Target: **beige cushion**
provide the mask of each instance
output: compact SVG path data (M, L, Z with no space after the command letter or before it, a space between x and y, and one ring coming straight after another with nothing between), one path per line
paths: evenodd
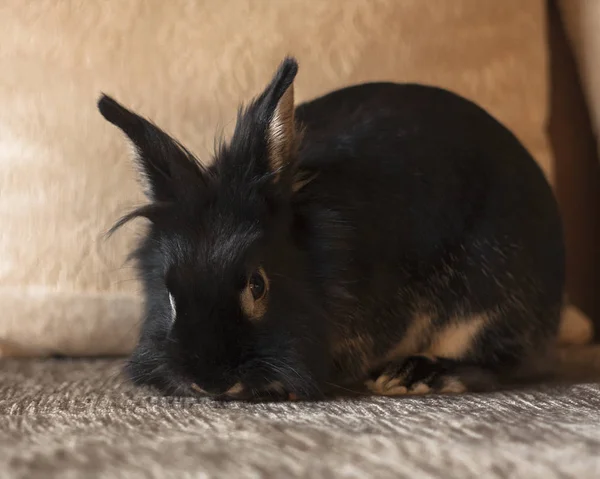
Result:
M597 140L600 138L600 0L560 0L559 3L563 21L577 61L580 76L587 99Z
M295 53L301 64L296 90L299 102L344 85L373 80L428 83L450 88L478 102L513 129L549 174L551 164L545 133L548 92L543 0L460 0L433 2L420 0L334 1L208 0L200 2L179 1L107 0L102 2L2 0L0 10L0 354L112 354L128 352L134 342L139 312L139 288L130 265L122 266L135 234L133 224L106 243L100 235L126 210L141 201L123 136L99 116L94 103L103 90L163 126L208 162L215 132L230 131L238 103L259 92L285 53Z

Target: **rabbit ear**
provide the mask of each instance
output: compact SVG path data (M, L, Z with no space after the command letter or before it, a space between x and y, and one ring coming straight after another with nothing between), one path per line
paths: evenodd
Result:
M125 133L134 145L137 155L136 162L139 168L146 195L150 200L160 202L172 202L195 190L200 186L203 179L203 169L194 156L178 142L152 123L129 110L107 95L102 95L98 102L98 107L100 112L106 120L119 128Z
M236 174L242 171L248 171L253 177L265 175L276 183L292 160L297 143L296 129L294 115L294 93L293 82L298 69L297 61L292 58L286 58L281 64L271 81L265 89L246 109L240 110L235 130L229 146L230 157L226 162L228 167Z
M288 58L282 63L266 91L272 90L272 109L266 129L269 165L272 172L278 172L290 161L296 141L296 129L294 111L294 87L293 82L298 68L297 63L294 59Z

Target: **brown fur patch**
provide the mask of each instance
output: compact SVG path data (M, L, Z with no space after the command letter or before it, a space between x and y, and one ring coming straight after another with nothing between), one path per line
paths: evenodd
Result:
M229 395L230 396L234 396L239 394L244 391L244 386L239 382L234 384L231 388L227 390L225 394Z
M206 392L196 384L194 382L191 386L191 389L201 394L206 394Z
M247 317L252 320L258 320L263 317L267 309L268 299L269 283L268 278L262 268L260 268L260 273L264 279L266 292L262 298L255 300L254 298L249 284L248 283L240 295L240 303L242 310Z
M276 172L285 166L285 162L295 144L294 96L294 85L292 84L286 91L281 98L276 108L273 116L269 124L267 135L269 150L269 161L272 171Z
M490 315L482 314L463 318L459 318L444 326L434 334L431 342L426 354L436 357L442 357L452 359L461 359L465 357L471 349L474 341L483 328L490 321Z
M439 391L440 393L453 394L457 394L462 393L467 391L467 387L457 378L453 377L448 377L444 379L443 384Z
M285 392L285 388L283 384L279 381L275 381L265 386L265 391L270 391L278 393L283 393Z
M410 324L401 340L386 357L387 362L388 361L417 354L420 352L431 331L432 325L432 319L431 315L424 313L416 313L411 324Z
M294 178L294 181L292 185L292 191L295 193L299 191L312 181L314 179L318 176L318 172L307 175L299 175Z
M558 336L558 344L561 346L582 345L590 343L594 335L594 328L589 318L575 306L568 304L562 310L560 326Z
M425 394L432 392L432 389L427 384L420 382L421 383L416 383L409 391L410 394L420 395Z
M421 395L428 394L436 391L432 390L430 386L420 381L409 388L402 383L403 379L398 377L391 377L386 375L382 375L375 381L367 381L365 384L368 390L375 394L383 396Z
M395 396L404 395L408 393L408 389L404 386L400 384L400 381L395 381L395 379L388 376L380 376L376 381L370 380L364 383L367 389L374 394L384 396Z

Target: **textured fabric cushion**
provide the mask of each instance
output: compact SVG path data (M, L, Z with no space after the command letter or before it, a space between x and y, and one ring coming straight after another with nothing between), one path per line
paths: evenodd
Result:
M560 0L559 4L566 29L573 48L578 65L581 79L589 104L592 120L595 130L597 140L600 139L600 3L596 0Z
M134 341L139 313L139 287L129 266L122 265L135 234L133 226L106 243L100 236L122 212L141 201L122 134L102 120L94 105L101 90L107 92L169 130L204 160L209 159L215 133L230 132L238 103L259 92L285 53L294 53L302 64L296 88L298 102L344 85L373 80L429 83L452 89L481 104L514 131L550 175L551 165L544 129L547 112L546 56L543 0L454 0L450 2L427 2L420 0L346 0L324 2L251 0L189 2L182 0L159 2L107 0L102 2L5 0L0 3L0 301L0 354L115 354L129 351Z
M134 390L118 377L119 363L104 361L5 361L0 364L0 468L2 479L99 478L336 478L458 478L596 479L600 472L600 383L583 382L578 385L541 386L518 391L443 397L366 398L328 402L263 404L217 403L206 400L162 398L144 390ZM594 355L600 367L599 350Z

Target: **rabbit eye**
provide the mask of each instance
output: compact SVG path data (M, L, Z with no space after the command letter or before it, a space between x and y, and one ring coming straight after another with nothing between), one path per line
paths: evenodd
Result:
M267 306L267 296L269 288L268 278L262 268L261 268L256 271L248 278L247 283L240 295L240 303L242 310L247 317L252 320L258 320L262 318L266 312Z
M262 298L266 291L266 287L264 278L260 272L254 272L250 278L248 284L254 300L256 301Z

